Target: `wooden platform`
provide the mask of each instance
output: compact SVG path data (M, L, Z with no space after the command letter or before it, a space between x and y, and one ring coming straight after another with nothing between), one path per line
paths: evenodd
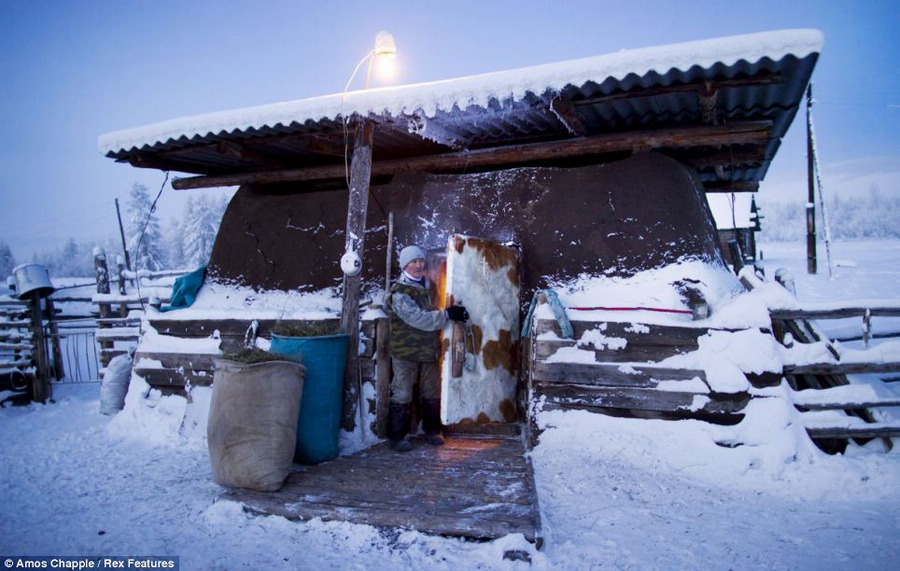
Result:
M524 446L520 437L450 435L443 447L431 447L421 438L413 439L414 449L407 453L396 453L382 443L356 454L313 466L294 465L297 470L289 476L281 490L273 493L233 490L224 493L220 498L241 502L250 513L282 516L294 520L324 519L344 521L381 527L402 527L432 534L480 540L494 539L518 532L541 547L540 522L532 470L524 455Z

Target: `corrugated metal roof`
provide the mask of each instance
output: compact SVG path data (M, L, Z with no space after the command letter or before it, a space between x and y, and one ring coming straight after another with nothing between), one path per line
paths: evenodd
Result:
M399 158L540 141L706 124L712 120L702 113L699 89L715 87L715 124L765 120L772 121L768 139L758 157L716 165L697 161L703 181L727 179L741 181L761 180L797 110L824 40L817 30L785 30L618 52L613 54L444 81L354 92L189 117L103 135L98 143L105 156L140 165L209 175L336 164L342 161L342 117L363 116L376 120L375 159ZM685 161L716 149L686 149L675 146L666 149ZM561 99L574 110L568 121L551 107ZM228 145L240 145L239 152L229 152Z

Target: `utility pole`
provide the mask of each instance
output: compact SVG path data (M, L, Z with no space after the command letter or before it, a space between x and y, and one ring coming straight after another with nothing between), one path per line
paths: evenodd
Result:
M810 83L807 89L807 147L808 169L808 200L806 205L807 229L807 270L809 274L817 274L816 240L815 217L815 164L813 143L812 118L811 114L812 108L812 83Z
M126 269L131 271L130 256L128 251L124 233L123 225L121 217L118 199L116 197L115 204L119 228L124 254Z

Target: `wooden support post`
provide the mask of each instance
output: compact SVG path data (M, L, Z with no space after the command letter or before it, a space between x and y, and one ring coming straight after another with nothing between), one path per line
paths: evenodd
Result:
M871 332L872 328L871 323L871 317L872 315L871 310L867 309L863 317L863 332L862 339L864 343L864 347L868 350L871 336Z
M350 184L345 242L345 252L354 251L362 260L364 251L367 206L372 163L372 144L374 132L374 123L369 120L361 120L357 127L350 169ZM360 367L359 356L359 309L362 272L352 276L344 276L341 328L349 337L349 348L343 388L343 405L342 428L352 432L355 428L358 399Z
M116 197L115 202L117 217L125 260L125 264L128 270L131 271L130 257L125 239L124 230L122 222L118 200Z
M97 293L106 294L110 294L110 281L105 252L101 247L96 247L93 252L94 256L94 264L97 292Z
M808 176L808 201L806 205L807 233L807 255L808 261L807 270L809 274L817 274L815 214L815 175L814 154L812 134L811 112L812 102L812 83L807 88L807 142Z
M126 293L125 279L124 274L125 266L123 258L121 256L117 256L116 261L116 266L118 281L118 288L120 295L125 295Z
M97 294L110 294L110 283L105 251L99 247L95 247L93 252ZM100 356L101 367L105 368L108 364L108 352L103 350L112 349L114 345L113 341L104 340L99 342L101 350L101 358ZM101 302L96 305L98 305L99 319L109 318L111 306L108 302ZM110 324L100 323L99 328L107 328Z
M733 270L736 275L739 274L743 266L743 259L741 250L737 240L728 240L728 246L729 252L732 259Z
M31 311L31 327L33 336L34 356L37 369L33 386L33 400L40 402L45 402L50 396L49 375L49 371L45 339L43 329L43 319L41 307L41 300L38 292L33 292L30 299Z
M63 364L63 360L61 348L61 343L58 325L55 319L55 309L53 301L48 297L45 302L48 315L48 321L51 337L51 343L53 363L53 374L57 381L61 381L65 375Z
M376 362L376 433L381 439L386 437L390 396L391 370L391 361L389 345L389 331L390 327L388 318L380 318L375 320Z

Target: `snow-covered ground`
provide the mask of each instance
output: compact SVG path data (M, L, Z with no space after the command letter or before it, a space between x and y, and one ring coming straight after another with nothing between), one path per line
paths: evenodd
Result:
M545 412L539 417L546 430L532 453L546 542L539 553L519 535L483 544L429 536L415 532L318 521L297 524L278 517L247 516L236 503L215 500L220 488L211 481L202 420L191 408L202 407L208 396L201 391L190 407L179 397L158 399L151 417L127 409L113 420L99 414L97 383L55 386L56 404L0 409L0 555L179 555L183 569L288 569L357 568L412 569L527 568L528 563L503 560L505 550L527 550L536 569L638 568L681 569L707 568L894 569L900 559L900 465L898 452L885 453L877 440L867 447L851 446L844 456L827 456L814 447L799 427L794 409L774 398L754 401L745 421L726 428L693 421L672 422L613 418L581 412ZM829 281L825 270L816 277L806 276L804 245L763 245L768 275L781 266L793 267L800 301L900 297L900 241L836 244L837 279ZM718 445L723 442L742 442L734 449Z

